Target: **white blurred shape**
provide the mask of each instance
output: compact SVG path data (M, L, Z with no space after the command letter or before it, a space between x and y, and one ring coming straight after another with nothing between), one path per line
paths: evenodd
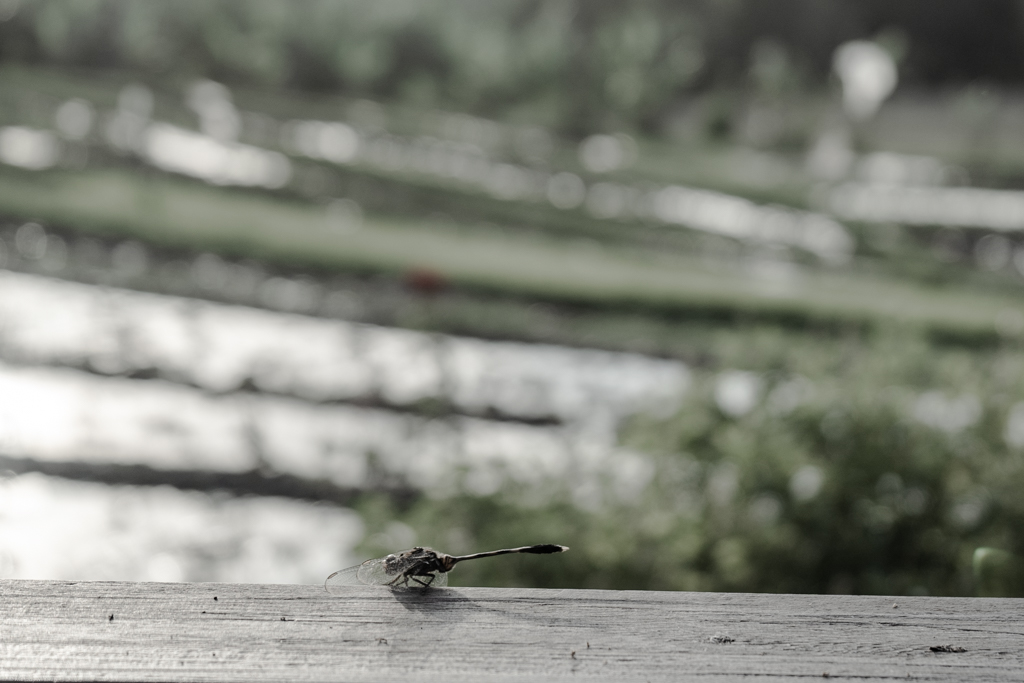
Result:
M731 417L740 417L750 412L758 404L763 386L763 380L758 373L743 371L727 371L720 374L716 380L714 392L715 402L723 413Z
M121 90L118 97L118 106L113 116L108 120L105 131L107 139L116 149L127 152L136 150L141 143L143 134L148 124L153 109L154 99L151 91L144 86L137 84L130 84Z
M456 404L478 411L493 407L506 414L530 417L556 415L569 420L587 419L592 414L609 411L616 416L644 410L670 415L677 409L690 383L689 371L684 364L636 355L511 342L486 342L465 338L450 338L445 345L444 359L450 396Z
M245 420L230 400L211 402L190 388L159 382L140 384L129 380L101 378L65 369L16 368L0 364L0 442L6 452L48 461L80 461L146 465L159 469L211 469L228 472L247 471L255 466L253 455L239 435Z
M361 147L360 135L352 127L340 122L308 121L296 120L288 123L285 128L285 146L311 158L325 160L340 164L350 163L356 159Z
M35 473L0 480L0 548L4 548L4 578L64 580L195 581L292 583L321 583L330 572L355 562L354 547L363 537L362 519L351 510L276 498L232 498L163 487L126 487L52 479Z
M977 423L982 415L982 406L976 395L964 394L953 398L949 398L939 391L929 391L920 395L914 405L913 410L913 416L920 422L938 430L951 434L956 434Z
M502 477L506 474L513 480L522 483L537 484L546 479L559 478L571 467L570 454L564 442L560 443L552 429L539 429L525 425L512 423L492 423L477 419L465 419L462 424L459 463L464 467L468 467L471 472L500 472Z
M963 529L971 529L977 525L985 514L988 508L988 502L984 490L976 491L969 497L954 504L949 513L950 520L955 524Z
M776 414L788 414L812 397L814 393L814 385L806 378L798 376L778 384L770 393L767 398L768 405Z
M843 85L843 97L844 107L850 118L859 121L867 120L875 114L881 104L895 89L898 79L896 65L890 54L878 45L870 41L856 40L839 45L834 55L833 66Z
M183 563L170 552L160 552L144 563L144 581L165 582L183 582L186 576Z
M655 216L662 221L740 239L792 245L808 250L829 263L844 263L849 259L855 245L845 228L833 220L822 215L771 206L759 206L746 199L713 191L676 186L669 186L653 193L653 208Z
M80 140L86 137L91 130L95 117L94 109L88 102L82 99L75 98L65 102L56 110L55 121L57 128L64 137L73 140Z
M52 167L57 163L60 153L60 144L56 135L49 131L38 130L22 126L10 126L0 128L0 162L31 170L41 170Z
M620 169L631 164L636 153L635 144L630 137L622 134L618 135L596 134L588 137L581 142L579 148L579 157L584 168L593 173L605 173Z
M998 190L975 188L962 188L915 187L872 184L846 183L835 188L827 196L828 209L839 218L869 222L889 222L913 225L931 225L988 228L996 230L1013 231L1024 231L1024 192L1013 190Z
M1024 402L1017 402L1011 409L1008 414L1004 431L1003 436L1007 444L1015 448L1024 448Z
M206 135L225 142L237 140L241 127L241 119L232 102L230 92L223 84L203 79L192 84L187 91L186 102L191 109L196 112L200 120L200 130Z
M213 184L224 185L259 186L273 189L283 186L291 176L291 164L282 154L243 144L223 142L213 137L162 123L155 123L146 128L142 152L149 162L164 170L199 178Z
M359 146L359 138L355 131L350 127L342 123L326 124L320 131L318 139L320 153L323 158L336 163L347 163L353 160L358 152Z
M586 196L586 188L582 180L577 175L567 172L561 172L551 177L547 184L547 197L552 205L560 209L570 209L575 208L582 204Z
M619 452L609 463L616 497L623 502L630 503L636 503L655 476L655 467L650 458L638 453Z
M615 440L617 419L644 410L667 416L677 409L690 381L685 364L636 355L542 345L441 336L67 282L11 272L0 272L0 316L5 354L18 363L61 363L115 374L141 370L176 382L104 377L69 369L0 366L0 451L41 460L119 463L162 468L245 472L258 466L356 488L379 480L409 482L433 495L450 495L464 485L468 491L482 495L509 481L540 491L559 485L570 471L581 489L599 491L587 504L607 498L601 491L624 500L641 495L653 469L643 455L620 452ZM367 397L398 406L432 398L450 402L465 412L558 420L563 424L535 425L466 418L433 421L392 411L309 403ZM197 274L211 269L211 282L219 283L226 264L209 255L192 265ZM245 385L265 393L230 393Z
M417 541L417 535L415 530L408 525L398 521L391 521L386 527L383 532L376 534L371 538L371 542L375 545L391 549L397 551L413 547Z
M789 491L795 501L804 502L811 500L819 494L826 478L820 467L813 465L805 465L795 472L789 480Z
M0 315L5 353L22 361L94 365L102 359L115 358L126 370L149 369L210 391L232 391L248 380L264 390L331 401L375 394L402 405L428 398L447 399L468 412L482 413L493 410L512 416L531 418L554 417L569 422L605 416L613 419L641 411L675 412L689 386L690 372L684 363L632 354L436 335L110 288L102 288L11 272L0 272ZM212 255L203 255L191 267L199 286L218 286L234 268ZM42 233L38 225L29 232Z
M443 384L442 371L436 346L427 335L395 329L368 327L361 332L361 342L364 348L362 359L371 368L370 372L377 378L379 392L387 402L401 405L411 404L422 397L439 395Z
M947 180L948 172L945 166L937 159L932 157L900 154L881 151L865 155L857 164L857 176L865 182L892 185L941 185Z

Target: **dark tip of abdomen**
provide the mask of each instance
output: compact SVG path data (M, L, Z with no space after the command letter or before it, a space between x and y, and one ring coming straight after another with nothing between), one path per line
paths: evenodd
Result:
M523 552L535 554L547 554L564 552L570 549L566 546L554 544L544 544L542 545L533 546L523 551Z

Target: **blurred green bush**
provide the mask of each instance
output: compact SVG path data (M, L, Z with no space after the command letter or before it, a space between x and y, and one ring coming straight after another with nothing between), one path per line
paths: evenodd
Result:
M1024 457L1010 432L1014 401L1019 400L1024 368L1015 349L971 350L931 346L912 332L893 331L805 347L798 345L761 365L776 367L756 375L761 388L756 404L745 415L729 415L715 395L724 375L703 372L680 413L668 419L636 418L621 431L624 446L653 455L650 480L639 495L621 493L621 483L611 476L600 489L574 490L572 480L543 496L512 484L493 497L422 501L404 514L379 503L364 509L370 529L397 517L419 531L421 541L457 552L513 543L558 542L572 546L572 552L548 562L527 559L462 565L451 579L455 585L527 585L633 589L882 594L977 595L1024 596L1020 558L1024 549ZM756 363L755 341L734 340Z
M173 3L139 0L6 0L0 7L0 62L126 69L158 76L207 77L235 85L250 83L313 90L342 90L348 94L504 116L524 107L535 122L549 123L569 131L589 131L603 126L656 127L695 91L740 88L764 97L780 97L795 88L821 86L827 81L835 46L853 38L878 38L902 59L901 78L908 83L927 86L984 81L1020 84L1024 79L1023 10L1014 0L988 0L981 5L960 0L921 3L914 0L788 0L766 3L755 0L645 0L625 4L600 0L505 0L483 3L466 0L303 0L287 3L270 0L180 0Z

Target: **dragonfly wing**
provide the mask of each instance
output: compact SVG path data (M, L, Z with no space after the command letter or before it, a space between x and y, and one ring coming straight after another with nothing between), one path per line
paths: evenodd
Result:
M329 593L336 594L342 593L345 587L363 585L363 583L358 576L358 572L362 565L359 565L340 570L332 574L326 579L325 588Z
M401 571L388 571L385 558L381 558L367 561L357 567L357 573L359 582L365 585L385 585L389 584L397 578Z
M448 585L448 575L444 572L434 572L421 576L409 576L408 581L403 578L403 572L413 567L413 563L397 561L391 556L390 564L387 557L369 560L359 565L338 571L328 577L324 585L328 592L337 595L345 594L345 587L367 585L384 585L416 587L426 586L433 587L444 587Z
M444 587L448 585L448 574L443 572L434 572L430 575L424 576L410 576L407 583L401 576L403 569L393 566L389 569L384 559L367 561L358 567L356 572L360 583L370 585L387 585L417 587L427 584L431 587Z

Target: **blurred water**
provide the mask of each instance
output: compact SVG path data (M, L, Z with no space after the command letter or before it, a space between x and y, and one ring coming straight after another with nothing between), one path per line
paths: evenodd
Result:
M395 484L435 496L492 494L510 487L526 487L537 500L567 492L582 506L600 505L605 496L627 501L640 495L655 472L647 457L618 447L615 428L621 418L643 410L668 414L678 407L689 385L689 370L683 363L629 354L438 335L83 284L3 270L0 283L0 454L27 469L44 464L92 466L131 465L157 471L280 474L362 491ZM151 580L316 581L344 564L362 534L358 515L343 509L272 498L235 499L225 495L69 482L28 474L6 478L0 500L0 571L12 577Z
M464 413L485 415L492 411L517 419L550 418L560 422L615 418L649 409L672 413L687 389L690 373L684 363L636 355L546 345L488 341L375 326L57 280L0 270L0 353L8 360L26 364L63 364L116 375L143 372L218 393L234 391L250 384L261 391L295 396L314 401L375 399L398 407L429 399L445 400Z
M211 581L289 583L321 583L327 574L356 560L351 549L363 538L363 525L357 514L346 509L278 498L239 498L181 491L168 487L143 488L58 480L33 473L0 479L0 578L159 581Z
M314 404L289 397L238 394L212 395L194 388L165 381L101 377L66 368L14 368L0 364L0 450L7 455L44 462L87 462L97 464L142 465L156 469L243 472L259 468L315 480L327 480L342 487L371 488L380 477L397 478L411 487L438 495L483 492L479 483L486 476L496 491L507 478L527 484L561 479L571 470L577 479L601 476L619 455L613 431L593 427L527 424L466 417L427 418L388 410L333 404Z

